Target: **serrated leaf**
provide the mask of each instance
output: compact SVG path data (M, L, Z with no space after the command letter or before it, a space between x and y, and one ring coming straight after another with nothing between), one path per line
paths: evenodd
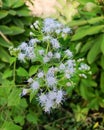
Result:
M27 77L28 75L28 73L24 68L20 67L15 71L17 71L17 75L23 77Z
M10 65L11 65L16 61L16 57L11 57L10 60Z
M1 128L3 130L22 130L22 127L21 127L17 125L12 122L8 121L9 122L5 121Z
M100 83L101 91L104 92L104 70L102 73L101 71Z
M35 66L31 66L29 70L29 76L31 76L35 74L38 70L39 66L37 65L33 65Z
M17 35L23 33L25 30L22 28L15 26L11 26L10 29L12 30L12 34L10 35Z
M99 102L97 98L96 97L92 99L91 99L89 104L89 108L92 109L98 110L99 108Z
M19 123L21 125L25 124L24 123L24 118L26 118L22 115L19 115L15 117L14 118L15 123Z
M30 103L34 97L37 93L37 90L33 91L30 93Z
M8 68L5 72L4 70L3 79L5 79L12 76L13 71L9 69Z
M89 52L87 56L87 59L90 64L93 63L96 59L99 53L101 52L100 47L103 39L103 35L102 34L100 35L94 40L93 45Z
M20 95L21 91L18 89L14 88L10 94L9 93L8 102L8 106L18 106L20 103L20 99L21 99Z
M35 124L37 124L38 120L38 117L36 113L32 112L30 112L26 117L29 122Z
M1 19L7 16L8 15L8 11L3 10L1 11L0 12L0 19Z

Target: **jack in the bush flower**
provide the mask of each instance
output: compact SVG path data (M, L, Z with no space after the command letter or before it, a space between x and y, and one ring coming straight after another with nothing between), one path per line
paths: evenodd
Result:
M47 18L42 21L41 20L34 22L32 26L31 24L32 29L30 33L30 40L27 42L23 42L16 48L12 48L10 49L11 53L12 54L16 53L17 60L19 60L21 64L24 63L31 61L31 65L35 67L36 66L38 66L38 68L34 74L30 76L27 80L30 94L36 91L35 95L36 99L39 103L43 109L44 111L49 113L52 109L54 109L58 107L64 102L66 98L68 93L67 89L69 88L67 87L74 87L77 83L79 78L81 77L86 79L91 72L90 68L84 61L84 59L75 59L74 54L74 52L69 48L64 46L64 43L59 39L64 39L64 37L62 36L69 37L72 32L72 29L62 24L56 20L51 18ZM28 93L27 92L27 88L23 88L22 94L23 96ZM38 36L34 34L38 32ZM69 40L68 43L69 45Z

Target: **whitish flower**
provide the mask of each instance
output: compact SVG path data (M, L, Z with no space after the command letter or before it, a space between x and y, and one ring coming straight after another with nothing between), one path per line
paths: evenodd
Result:
M43 62L46 63L50 61L50 58L48 56L44 56L46 57L43 57Z
M40 50L38 51L40 55L44 55L44 50Z
M56 98L56 103L59 104L61 103L65 94L65 92L60 89L61 90L58 90Z
M56 86L57 82L56 78L54 77L46 77L46 82L49 87L53 87Z
M49 77L54 77L55 69L56 68L53 67L49 68L49 69L46 76Z
M58 59L62 58L61 57L61 54L57 52L57 53L54 54L54 57Z
M21 92L21 96L25 96L29 91L29 89L23 89L22 94Z
M65 70L65 66L62 62L59 67L60 70Z
M79 76L85 78L86 80L87 76L84 74L79 74Z
M86 64L82 63L79 68L79 70L90 70L90 67Z
M60 45L57 39L54 38L50 40L50 41L52 45L53 49L57 49L60 48Z
M45 42L49 41L52 37L48 35L43 37L43 41Z
M50 59L51 58L53 57L53 53L51 51L47 53L47 55Z
M71 51L67 49L65 52L65 53L69 58L73 57L73 55Z
M21 45L20 44L18 48L21 50L26 50L28 46L29 45L25 42L22 42Z
M31 78L30 77L27 81L28 83L32 83L34 80Z
M49 91L48 96L49 99L51 100L55 100L57 95L56 91Z
M61 29L57 29L55 32L57 33L55 34L60 34L61 33Z
M39 27L39 21L37 19L33 24L36 29L40 28Z
M67 27L63 28L62 32L67 34L70 33L71 33L71 29Z
M33 47L35 43L41 42L36 38L33 39L30 39L29 44L29 46Z
M80 58L76 61L79 62L84 61L84 58Z
M18 60L23 61L21 62L25 62L26 54L24 54L20 52L18 55Z
M39 89L40 86L38 81L33 81L32 85L31 83L31 87L34 91L35 90Z
M26 52L26 55L28 59L32 59L35 58L34 48L32 47L28 47L25 52Z
M68 82L67 81L66 86L70 87L72 85L70 84L72 83Z
M68 60L66 63L68 67L69 68L73 68L75 65L75 60Z
M65 92L60 89L61 90L54 89L50 91L45 94L42 93L39 97L39 99L38 97L39 101L45 112L51 112L49 111L53 108L56 108L62 101L64 98Z
M48 33L54 32L54 31L56 28L56 21L54 19L50 18L46 18L43 23L44 24L43 28L43 32Z
M68 79L72 78L71 77L71 75L69 73L65 73L65 77Z
M32 25L30 25L30 28L33 29L35 27Z
M30 32L30 36L33 36L35 34L32 32Z
M45 75L44 74L43 72L39 72L38 74L38 78L41 78Z
M53 100L51 100L47 99L47 100L44 107L44 111L50 113L50 111L54 104Z
M29 59L31 60L35 58L35 54L31 52L28 56Z
M41 94L40 96L39 94L39 98L38 98L41 105L44 106L45 102L46 104L47 99L47 95L42 93Z

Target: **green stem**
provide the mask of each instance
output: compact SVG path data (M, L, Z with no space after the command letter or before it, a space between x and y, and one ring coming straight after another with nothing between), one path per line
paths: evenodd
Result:
M13 71L13 80L15 84L16 76L16 61L14 62Z
M48 43L46 51L46 55L48 53L49 45L49 41Z

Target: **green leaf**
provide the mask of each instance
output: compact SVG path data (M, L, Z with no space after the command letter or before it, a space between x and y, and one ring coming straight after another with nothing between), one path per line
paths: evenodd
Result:
M101 50L104 55L104 34L102 34L102 38L103 36L101 43Z
M3 79L5 79L11 77L12 77L13 71L9 69L8 68L5 72L4 70Z
M33 98L34 98L37 93L37 90L33 91L30 93L30 102L31 102Z
M99 109L99 102L97 98L95 97L91 99L88 106L89 106L90 109L97 110Z
M76 31L75 35L72 37L71 41L74 41L79 40L88 35L91 35L96 34L102 31L103 28L104 30L104 25L100 25L92 26L86 25L86 26L78 28Z
M8 14L9 13L11 15L15 16L16 15L16 11L12 10L9 10Z
M90 64L94 62L96 59L99 53L101 52L100 47L103 40L103 35L102 34L98 36L94 41L92 47L89 52L87 56L87 59Z
M23 33L25 30L22 28L15 26L11 26L10 29L11 29L13 33L10 35L17 35Z
M21 125L25 124L24 123L24 118L26 118L22 115L18 115L15 117L14 118L15 123L19 123Z
M90 24L94 24L104 20L104 17L100 16L101 17L96 17L86 20L73 20L69 22L69 25L70 27L79 26L85 25L89 23Z
M15 71L17 71L17 75L23 77L27 77L28 75L28 73L24 68L20 67Z
M18 106L20 103L20 99L21 99L20 95L21 91L18 89L14 88L10 94L8 98L8 106Z
M11 57L10 60L10 65L11 65L16 61L16 57Z
M1 36L0 39L0 45L4 47L8 47L7 48L11 46L13 44L6 42Z
M10 57L6 50L0 46L0 59L5 62L9 62L10 58Z
M35 124L37 124L38 120L38 117L36 113L31 111L27 116L28 117L26 117L29 122Z
M87 99L88 95L88 91L87 86L81 85L80 86L80 90L81 96L85 99Z
M101 60L100 64L103 69L104 69L104 55L101 55Z
M20 19L22 20L22 22L26 25L30 25L32 22L32 17L24 17ZM30 31L30 30L29 29L29 31Z
M14 0L5 0L4 2L6 7L10 7L14 4Z
M84 5L89 2L95 2L95 0L78 0L78 2L82 4L83 5Z
M82 46L81 50L82 54L83 52L87 52L92 46L93 42L93 37L92 39L88 39L88 41Z
M29 70L29 76L31 76L37 72L39 68L39 66L37 65L33 65L35 66L31 66Z
M24 5L24 0L15 0L13 5L12 8L16 8L20 7Z
M22 20L20 18L16 18L16 17L12 19L15 24L19 27L24 28L24 24Z
M28 8L26 7L22 7L21 9L17 10L16 11L18 16L25 16L23 17L27 16L30 16L30 12Z
M22 128L20 126L16 125L12 122L8 121L5 121L2 127L2 130L22 130Z
M1 25L0 27L0 31L4 34L8 35L13 34L13 31L8 27L4 25Z
M100 83L101 91L104 92L104 70L102 73L101 71Z
M8 15L8 11L3 10L1 11L0 9L0 19L1 19L7 16Z

